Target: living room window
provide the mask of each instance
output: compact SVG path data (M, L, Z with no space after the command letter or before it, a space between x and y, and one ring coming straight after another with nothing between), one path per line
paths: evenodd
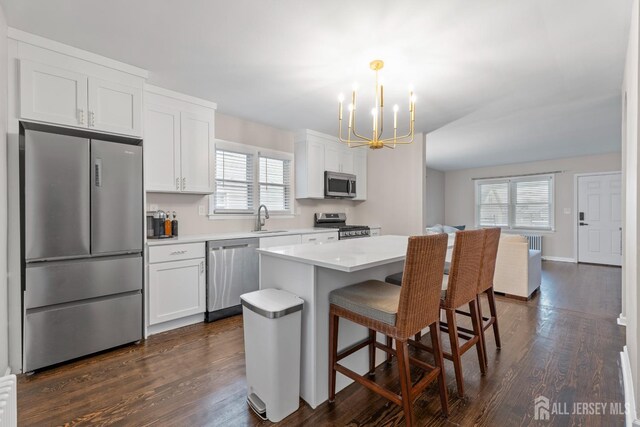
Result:
M554 175L535 175L531 176L520 176L492 179L480 179L475 181L476 227L496 226L512 229L543 230L553 230L554 226L553 192L554 186Z

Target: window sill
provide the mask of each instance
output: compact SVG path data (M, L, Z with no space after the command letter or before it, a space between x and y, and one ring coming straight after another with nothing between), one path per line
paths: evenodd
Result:
M534 233L543 234L552 234L556 232L556 229L536 229L516 228L500 227L503 233L510 234ZM475 225L475 229L485 228L496 227L489 225Z

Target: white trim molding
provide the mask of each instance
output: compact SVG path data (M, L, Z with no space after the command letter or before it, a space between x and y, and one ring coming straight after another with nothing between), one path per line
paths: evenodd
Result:
M623 316L622 312L616 320L617 324L621 326L625 326L626 328L627 321L626 316Z
M565 257L547 256L543 256L542 259L547 261L564 262L571 263L575 263L577 262L575 258Z
M217 109L217 104L211 101L189 95L184 94L167 89L156 86L151 84L145 83L144 88L145 91L159 95L175 99L215 110Z
M629 354L628 353L627 346L624 346L622 352L620 352L623 381L623 387L625 399L625 427L635 427L640 426L640 421L637 417L634 391L632 374L630 366Z
M149 74L147 70L115 60L84 50L74 47L49 39L30 33L11 27L7 27L7 37L18 41L80 59L84 60L110 68L128 73L146 79L148 78Z

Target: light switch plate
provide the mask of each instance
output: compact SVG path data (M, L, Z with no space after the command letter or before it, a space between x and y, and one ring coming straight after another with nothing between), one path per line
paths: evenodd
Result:
M571 213L571 208L565 208L564 207L563 212L565 215L570 215Z
M198 213L200 216L204 216L206 214L205 211L205 206L201 205L199 205L198 208Z

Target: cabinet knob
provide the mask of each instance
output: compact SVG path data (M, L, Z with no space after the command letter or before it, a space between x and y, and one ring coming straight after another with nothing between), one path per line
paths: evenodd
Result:
M89 126L94 127L95 127L95 115L93 111L89 111Z
M84 124L84 109L79 109L78 112L78 120L80 124Z
M186 178L183 177L182 180L182 190L185 190L186 188Z
M176 179L176 190L180 190L180 179L178 176Z

